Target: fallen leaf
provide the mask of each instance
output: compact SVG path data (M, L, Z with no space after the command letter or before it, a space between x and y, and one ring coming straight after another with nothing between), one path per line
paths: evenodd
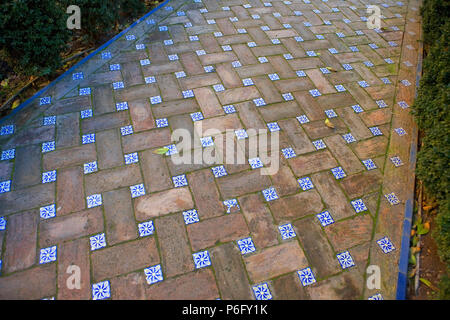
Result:
M333 72L337 72L337 70L331 67L326 67L329 71Z
M335 127L331 121L329 121L328 117L325 121L325 125L328 127L334 129L332 128L336 128Z
M153 151L153 153L161 155L167 154L166 153L170 150L166 147L162 147L164 148L160 148Z

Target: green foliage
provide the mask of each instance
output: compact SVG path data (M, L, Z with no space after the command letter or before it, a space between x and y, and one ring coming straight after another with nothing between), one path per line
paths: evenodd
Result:
M449 115L450 95L450 55L449 47L450 41L450 5L449 1L433 0L425 0L421 11L423 18L424 41L429 47L428 54L423 63L423 76L421 80L417 98L413 106L413 112L419 127L424 131L423 146L418 154L417 161L417 176L423 181L428 193L437 199L439 204L439 212L436 218L436 228L433 234L437 244L440 256L450 271L450 119ZM446 276L441 281L441 298L450 298L450 279Z
M145 1L141 0L121 0L120 3L120 12L125 15L128 16L136 17L142 14L146 11Z
M65 47L67 41L69 40L70 34L66 27L66 17L65 12L55 1L49 0L9 0L1 2L0 11L0 45L3 49L11 66L18 72L23 72L29 75L43 75L51 73L61 65L61 61L60 54Z

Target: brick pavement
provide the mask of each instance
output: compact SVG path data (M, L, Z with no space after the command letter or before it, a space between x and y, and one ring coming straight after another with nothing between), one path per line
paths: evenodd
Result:
M409 144L415 133L407 108L413 102L419 31L418 1L256 0L173 0L58 83L27 107L1 124L0 199L0 299L263 299L340 299L395 298L405 192L414 183L408 177ZM193 133L199 121L204 129L219 129L213 140L232 139L239 141L236 152L245 154L245 164L225 164L226 174L214 176L213 164L174 164L170 155L157 155L154 150L173 144L171 133L180 127ZM261 169L249 165L247 138L225 137L226 129L266 129L278 123L280 168L276 175L261 175ZM368 29L365 19L367 3L381 7L383 29ZM367 267L372 264L381 266L382 288L373 290L366 288ZM78 269L80 277L80 289L69 286ZM174 178L184 174L186 185L177 185ZM273 200L264 191L274 187L277 197ZM399 165L394 156L399 156L404 165ZM335 128L325 125L327 118ZM202 120L193 121L200 113Z

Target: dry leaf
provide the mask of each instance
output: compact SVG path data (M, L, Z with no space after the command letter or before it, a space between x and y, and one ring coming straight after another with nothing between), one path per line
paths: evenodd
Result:
M20 99L18 99L14 101L12 105L11 109L14 109L20 105Z
M336 127L333 125L334 124L330 122L329 119L326 119L325 121L325 125L328 127L333 129L334 128Z

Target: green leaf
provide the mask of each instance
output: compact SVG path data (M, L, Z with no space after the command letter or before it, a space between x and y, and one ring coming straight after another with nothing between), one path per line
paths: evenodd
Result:
M156 149L155 151L152 151L156 154L162 155L166 154L169 150L167 147L163 147L163 148Z
M422 278L419 278L419 280L427 286L431 288L432 288L432 285L430 281L426 279Z

